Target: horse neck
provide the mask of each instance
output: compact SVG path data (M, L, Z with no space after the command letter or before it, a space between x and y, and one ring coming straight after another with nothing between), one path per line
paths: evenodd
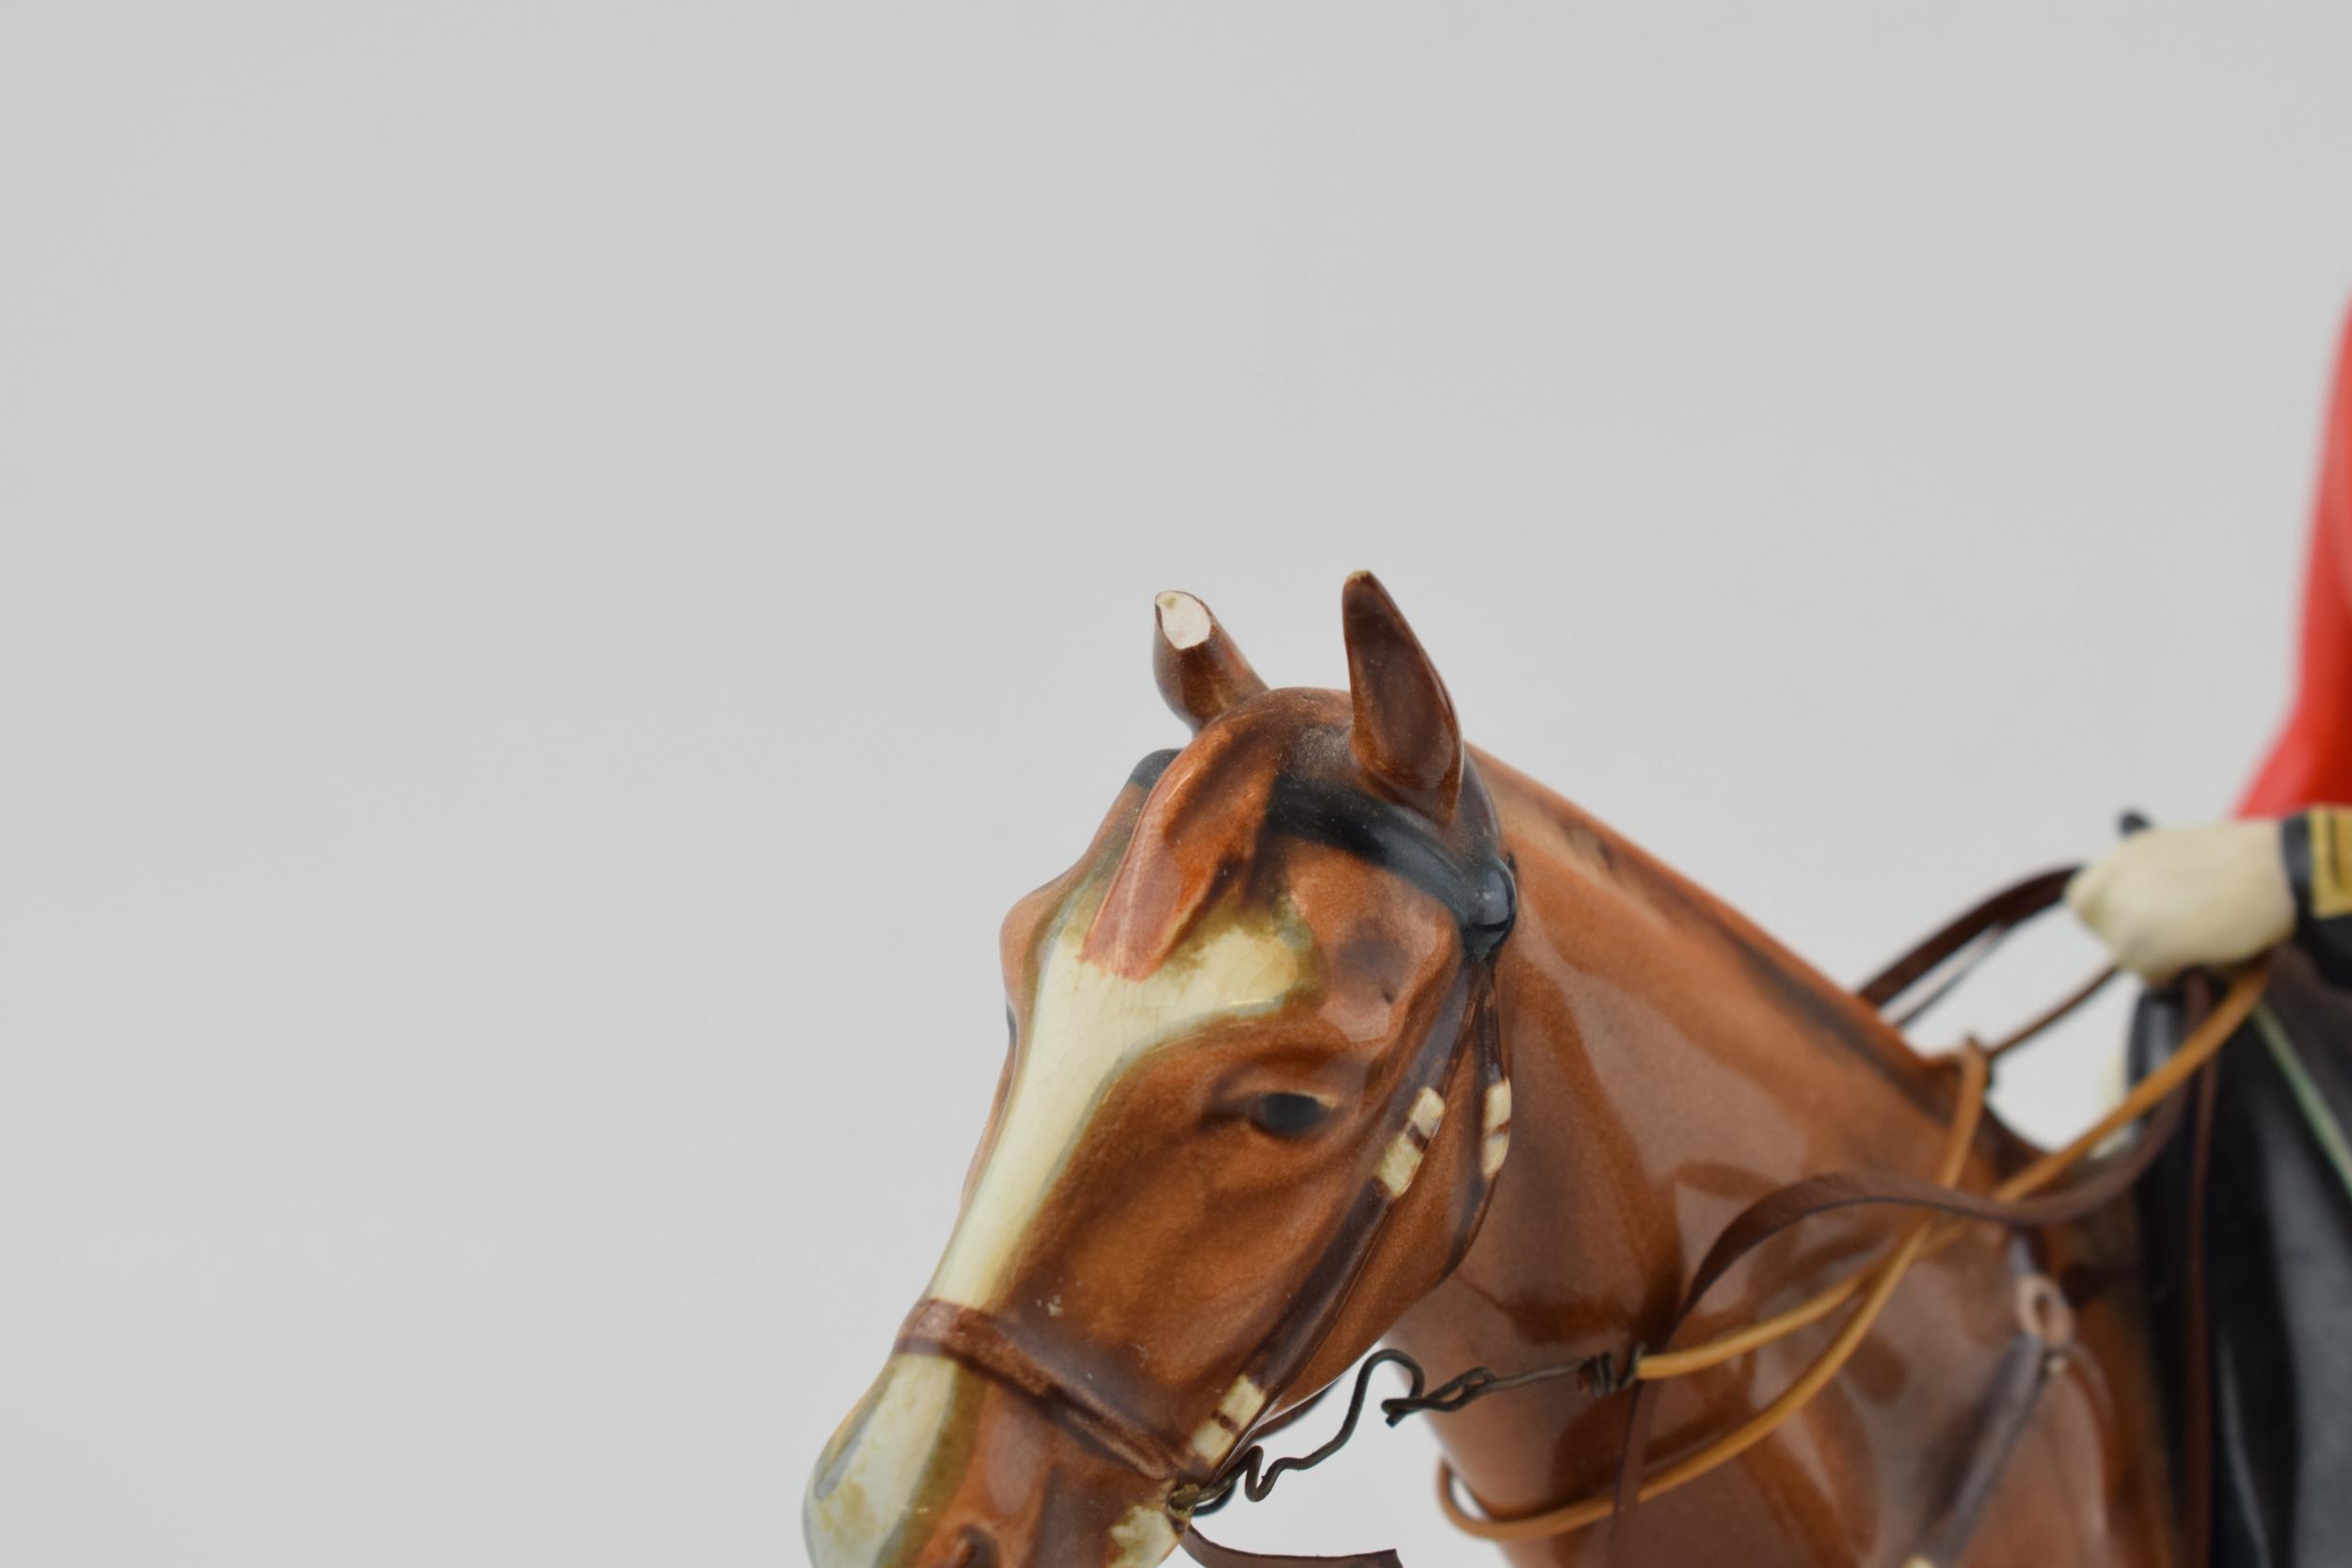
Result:
M1481 757L1518 868L1521 912L1500 975L1514 1101L1511 1148L1481 1234L1456 1271L1391 1335L1439 1378L1476 1364L1509 1371L1624 1350L1661 1330L1696 1262L1723 1227L1760 1194L1806 1176L1854 1165L1923 1171L1933 1162L1950 1096L1938 1075L1867 1008L1714 898L1539 784ZM1564 1473L1600 1474L1621 1431L1616 1411L1575 1432L1595 1402L1565 1384L1494 1401L1448 1418L1447 1443L1473 1489L1500 1508L1557 1500ZM1555 1456L1581 1446L1590 1463L1558 1463ZM1729 1289L1709 1302L1753 1308Z
M1688 1196L1780 1183L1856 1163L1907 1169L1931 1164L1951 1104L1948 1082L1868 1007L1719 900L1558 796L1486 760L1518 872L1525 920L1506 955L1502 994L1518 1116L1513 1151L1518 1204L1541 1207L1557 1224L1564 1197L1573 1212L1625 1230L1576 1252L1604 1251L1646 1285L1668 1264L1692 1264L1713 1238ZM1571 1267L1586 1278L1606 1259L1580 1255Z

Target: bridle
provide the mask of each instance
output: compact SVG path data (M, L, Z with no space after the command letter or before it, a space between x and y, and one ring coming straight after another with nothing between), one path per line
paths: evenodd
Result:
M1255 1449L1245 1443L1271 1413L1271 1403L1321 1352L1406 1190L1376 1171L1358 1193L1270 1335L1253 1352L1218 1403L1191 1433L1180 1435L1049 1367L991 1311L935 1298L919 1301L901 1327L893 1352L942 1356L1034 1401L1142 1476L1172 1486L1169 1507L1180 1515L1216 1508L1240 1482ZM1388 872L1438 899L1454 917L1462 955L1446 996L1408 1059L1389 1101L1393 1110L1377 1145L1410 1170L1434 1139L1444 1104L1466 1061L1478 1078L1477 1105L1508 1078L1496 983L1496 961L1516 919L1516 886L1507 856L1490 832L1470 831L1468 843L1450 845L1419 815L1347 784L1327 782L1303 770L1284 769L1268 800L1265 831L1336 847ZM1461 820L1492 823L1482 787L1466 758ZM1486 1188L1452 1243L1456 1259L1475 1236L1494 1172L1485 1172Z

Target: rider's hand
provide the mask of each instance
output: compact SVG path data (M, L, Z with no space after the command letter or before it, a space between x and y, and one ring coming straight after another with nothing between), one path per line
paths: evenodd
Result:
M2280 824L2273 820L2246 820L2137 832L2075 877L2067 890L2068 905L2107 947L2119 966L2160 983L2188 967L2244 959L2287 938L2296 927L2296 904L2282 855Z

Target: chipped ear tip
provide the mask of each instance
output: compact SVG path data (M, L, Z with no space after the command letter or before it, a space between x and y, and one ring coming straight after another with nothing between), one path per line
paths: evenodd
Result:
M1162 634L1171 647L1182 650L1195 647L1209 640L1214 625L1210 613L1200 600L1186 592L1169 590L1155 595L1156 619Z
M1154 678L1165 699L1196 731L1231 706L1266 689L1205 604L1192 594L1171 590L1156 594L1156 634L1152 657Z

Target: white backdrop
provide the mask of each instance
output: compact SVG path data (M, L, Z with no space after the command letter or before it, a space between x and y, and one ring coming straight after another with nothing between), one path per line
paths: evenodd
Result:
M1378 569L1439 658L1474 737L1617 822L1847 979L1994 880L2097 848L2125 803L2177 821L2223 810L2280 709L2324 372L2352 273L2352 10L2327 3L2160 19L2143 6L1561 7L42 6L0 14L0 1563L679 1565L797 1562L801 1480L929 1273L1000 1057L995 920L1075 852L1136 755L1177 737L1146 668L1152 592L1200 592L1275 681L1337 684L1341 577ZM1484 1560L1426 1503L1426 1435L1385 1433L1226 1528L1236 1544L1403 1545L1415 1568ZM2045 1133L2080 1116L2111 1056L2114 1010L2006 1087L2010 1112ZM2087 956L2048 937L1976 1009L1996 1024Z

